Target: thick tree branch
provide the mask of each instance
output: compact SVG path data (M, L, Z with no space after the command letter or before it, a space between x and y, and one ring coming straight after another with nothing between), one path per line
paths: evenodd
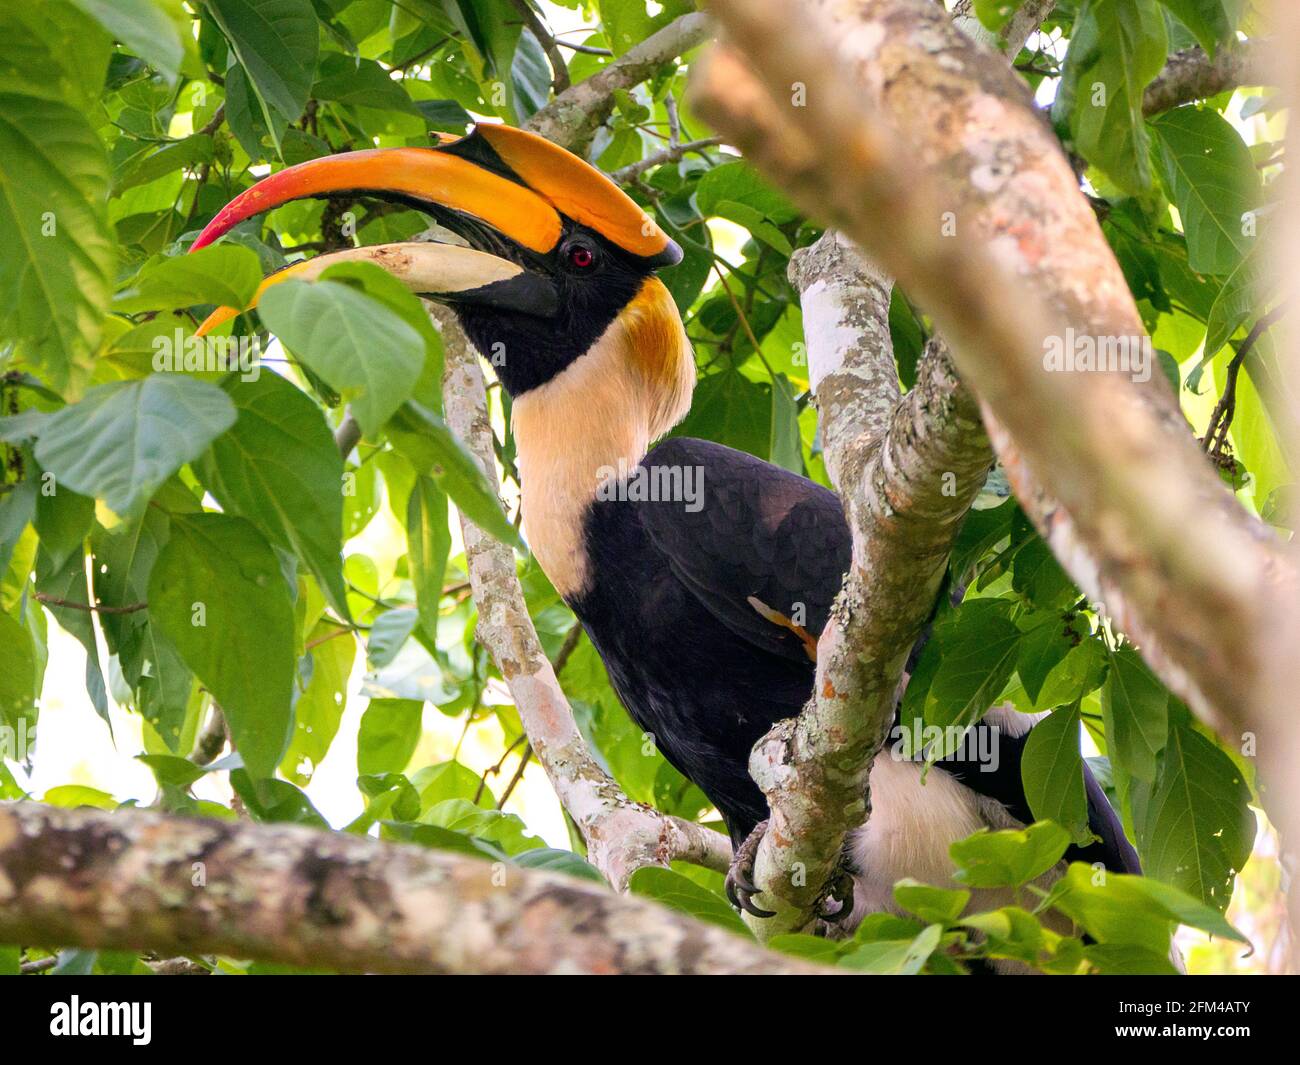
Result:
M296 826L181 818L140 811L71 810L25 802L0 805L0 942L153 951L165 954L216 954L345 972L418 973L813 973L825 970L762 950L750 941L645 900L618 896L588 881L339 832L323 832Z
M723 870L731 857L728 839L698 824L671 817L631 801L590 755L553 669L538 640L517 578L513 551L461 517L469 574L479 617L477 637L492 654L512 694L531 745L563 805L584 836L590 859L620 891L636 868L678 859ZM496 476L484 385L476 357L452 316L443 310L434 311L443 332L445 353L444 404L449 426L466 443L495 487Z
M777 140L709 98L696 105L713 109L714 123L808 209L841 226L892 271L937 319L963 376L975 384L998 431L991 434L1023 503L1076 581L1134 638L1153 667L1202 716L1231 738L1273 716L1260 687L1262 632L1300 601L1293 563L1265 528L1245 514L1199 453L1171 391L1151 359L1124 372L1048 372L1043 353L1084 336L1111 347L1124 341L1140 352L1146 337L1126 284L1066 161L1018 80L1001 59L982 52L953 29L939 9L921 0L870 0L838 9L839 21L829 25L823 8L802 9L797 29L791 9L770 1L715 0L714 7L760 71L776 121L799 136ZM788 86L805 82L807 107L792 108ZM839 54L841 41L868 42Z
M767 889L758 904L777 915L750 923L761 936L803 928L810 922L848 834L865 820L871 762L885 739L907 654L923 628L941 583L952 541L993 460L974 399L960 384L944 351L933 345L920 365L917 384L901 401L888 328L889 282L866 267L846 240L829 232L818 244L794 257L790 279L802 293L810 377L821 414L826 463L845 503L853 537L853 565L819 645L814 696L798 718L780 723L755 747L749 770L769 801L770 821L755 862L756 881Z
M1242 85L1260 83L1263 79L1260 69L1262 47L1258 42L1247 41L1220 48L1213 59L1199 46L1185 49L1170 56L1164 68L1145 90L1143 100L1143 114L1150 117L1194 101L1207 98Z
M678 18L633 47L595 74L565 91L530 118L525 127L581 155L595 133L614 107L613 94L615 90L629 88L648 78L659 66L701 44L710 35L707 17L699 13L689 13Z

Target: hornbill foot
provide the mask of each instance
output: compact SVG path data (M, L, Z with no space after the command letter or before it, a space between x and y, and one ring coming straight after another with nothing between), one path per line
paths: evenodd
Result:
M735 851L725 881L726 895L734 907L760 919L775 916L775 912L763 910L752 902L752 896L761 892L753 881L755 861L758 849L768 826L768 821L764 820L756 825L749 835Z
M837 868L828 884L826 892L819 903L817 916L820 920L832 925L837 925L847 919L854 909L854 878L842 862ZM837 904L837 908L833 909L828 908L831 903Z

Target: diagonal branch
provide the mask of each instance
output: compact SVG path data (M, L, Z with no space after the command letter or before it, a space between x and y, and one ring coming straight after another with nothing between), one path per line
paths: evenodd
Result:
M493 656L513 696L530 743L564 807L583 833L590 859L618 890L624 889L631 874L643 865L667 865L673 858L725 870L731 853L725 837L699 824L671 817L631 801L590 754L529 616L517 575L512 549L487 535L462 516L461 524L473 594L479 617L477 637ZM483 378L474 353L453 317L446 310L434 309L443 335L445 356L444 401L449 427L465 442L495 488L497 483Z
M613 110L615 90L632 87L647 78L661 65L703 43L709 35L709 24L705 15L693 12L681 16L633 47L593 75L562 93L530 118L525 127L581 155L597 130Z
M0 805L0 942L156 951L166 954L215 954L344 972L409 973L786 973L827 971L762 949L744 938L643 899L621 897L585 880L350 834L285 825L184 818L124 809L111 813L24 802Z
M1175 53L1169 57L1163 70L1145 89L1143 99L1143 113L1150 117L1194 101L1207 98L1242 85L1257 84L1263 82L1261 54L1266 46L1254 41L1245 41L1221 47L1213 58L1199 47L1192 47Z
M1021 505L1076 583L1134 642L1159 677L1232 746L1257 739L1263 780L1281 790L1265 792L1289 848L1296 848L1297 814L1287 800L1299 708L1293 674L1300 613L1297 555L1243 509L1202 456L1159 369L1127 285L1055 140L1010 69L959 36L938 8L921 0L865 0L853 5L816 4L797 15L776 0L714 0L713 8L754 67L729 80L730 95L748 98L744 110L702 93L696 108L803 207L845 230L895 275L934 318L964 379L978 392L991 440ZM1115 354L1123 344L1131 357L1107 372L1061 372L1049 356L1081 338ZM801 83L803 108L791 107L790 84Z

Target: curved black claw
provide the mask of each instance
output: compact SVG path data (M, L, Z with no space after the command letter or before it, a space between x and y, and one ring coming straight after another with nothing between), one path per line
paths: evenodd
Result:
M828 886L828 890L819 907L818 916L821 920L829 924L836 925L847 919L854 909L854 880L851 874L841 865ZM833 900L839 904L837 909L828 911L825 905Z
M759 918L775 917L775 912L765 910L752 903L752 896L758 894L760 890L753 881L754 863L759 845L769 823L765 820L755 826L749 835L735 851L725 881L725 891L729 900L737 909Z

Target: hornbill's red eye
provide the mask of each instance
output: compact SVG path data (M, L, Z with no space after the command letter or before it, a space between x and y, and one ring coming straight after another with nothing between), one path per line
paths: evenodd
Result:
M567 251L568 260L573 267L584 270L594 265L595 255L591 249L582 245L575 245Z

